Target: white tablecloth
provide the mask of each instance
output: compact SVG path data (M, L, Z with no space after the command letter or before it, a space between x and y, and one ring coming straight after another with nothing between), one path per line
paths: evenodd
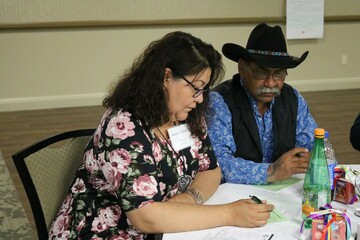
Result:
M178 240L182 239L201 240L211 240L209 239L224 240L251 239L260 239L267 240L273 234L270 240L284 240L299 239L300 235L300 229L302 222L301 212L302 190L303 181L299 181L298 183L277 191L267 189L259 186L238 184L230 184L228 183L220 185L216 193L204 204L217 204L226 203L245 198L249 198L249 195L255 195L261 199L265 199L270 203L274 204L285 216L289 220L281 222L271 223L259 228L222 227L196 231L177 233L172 233L164 234L163 240ZM357 231L357 226L360 221L360 217L355 217L354 212L357 208L360 209L359 201L351 205L347 205L332 201L333 208L347 209L347 213L351 220L353 237ZM360 170L360 165L348 165L353 169ZM303 179L304 175L298 175L294 177Z

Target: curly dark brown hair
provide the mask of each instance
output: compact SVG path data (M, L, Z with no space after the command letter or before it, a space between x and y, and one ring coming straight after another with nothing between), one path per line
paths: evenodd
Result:
M210 88L219 82L224 77L224 68L220 53L211 45L188 33L177 31L166 34L163 38L151 43L124 74L110 93L103 101L103 106L110 108L122 108L132 113L146 123L148 128L152 128L160 126L169 121L169 113L167 104L168 100L168 95L166 90L163 85L163 81L165 74L165 68L170 68L173 72L184 76L197 74L207 68L211 68L211 76L208 85ZM200 136L205 130L204 116L209 97L206 91L203 96L203 102L190 112L186 121L189 125L191 133Z

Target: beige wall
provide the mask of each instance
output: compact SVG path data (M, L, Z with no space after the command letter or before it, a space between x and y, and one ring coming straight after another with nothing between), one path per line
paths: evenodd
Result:
M6 111L77 106L99 105L110 84L126 69L149 42L161 37L168 32L176 30L187 31L212 44L220 51L223 44L227 42L234 42L245 46L250 32L256 24L214 24L212 25L137 26L119 27L69 28L29 29L0 30L0 111ZM325 22L324 39L300 40L288 40L288 50L290 54L299 56L306 50L310 51L308 59L296 69L290 70L286 81L296 87L301 91L307 91L356 88L360 90L360 21L351 22ZM236 64L224 58L224 62L226 66L226 78L230 78L236 71ZM343 54L347 59L347 64L342 64ZM286 25L280 24L284 30Z

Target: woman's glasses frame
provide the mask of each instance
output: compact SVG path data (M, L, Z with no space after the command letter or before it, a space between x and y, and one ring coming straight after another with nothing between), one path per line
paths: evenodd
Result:
M194 86L192 82L187 79L183 76L177 73L173 72L173 75L178 76L189 84L193 89L195 93L194 93L193 97L195 98L199 96L205 92L209 90L209 88L207 87L201 89L196 87L197 86Z

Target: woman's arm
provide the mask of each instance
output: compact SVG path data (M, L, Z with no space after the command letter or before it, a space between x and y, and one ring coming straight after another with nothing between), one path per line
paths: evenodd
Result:
M217 167L217 168L210 170L199 172L196 177L192 183L189 187L189 189L194 189L200 193L203 201L205 202L206 201L214 194L218 187L220 183L221 177L221 171L220 167ZM193 197L189 194L185 192L185 193L176 194L171 198L168 201L187 203L190 203L195 204L196 202Z
M196 177L192 183L189 187L191 190L191 188L196 189L199 191L202 196L204 202L206 202L215 192L217 190L220 183L221 177L221 171L220 167L217 167L216 169L199 172Z
M211 228L221 226L257 227L265 225L267 220L270 216L270 211L272 211L275 206L268 204L258 204L249 199L245 200L239 200L228 204L216 205L199 205L175 202L168 201L164 202L154 202L138 209L127 212L128 219L135 228L145 233L159 233L176 232L196 230Z

